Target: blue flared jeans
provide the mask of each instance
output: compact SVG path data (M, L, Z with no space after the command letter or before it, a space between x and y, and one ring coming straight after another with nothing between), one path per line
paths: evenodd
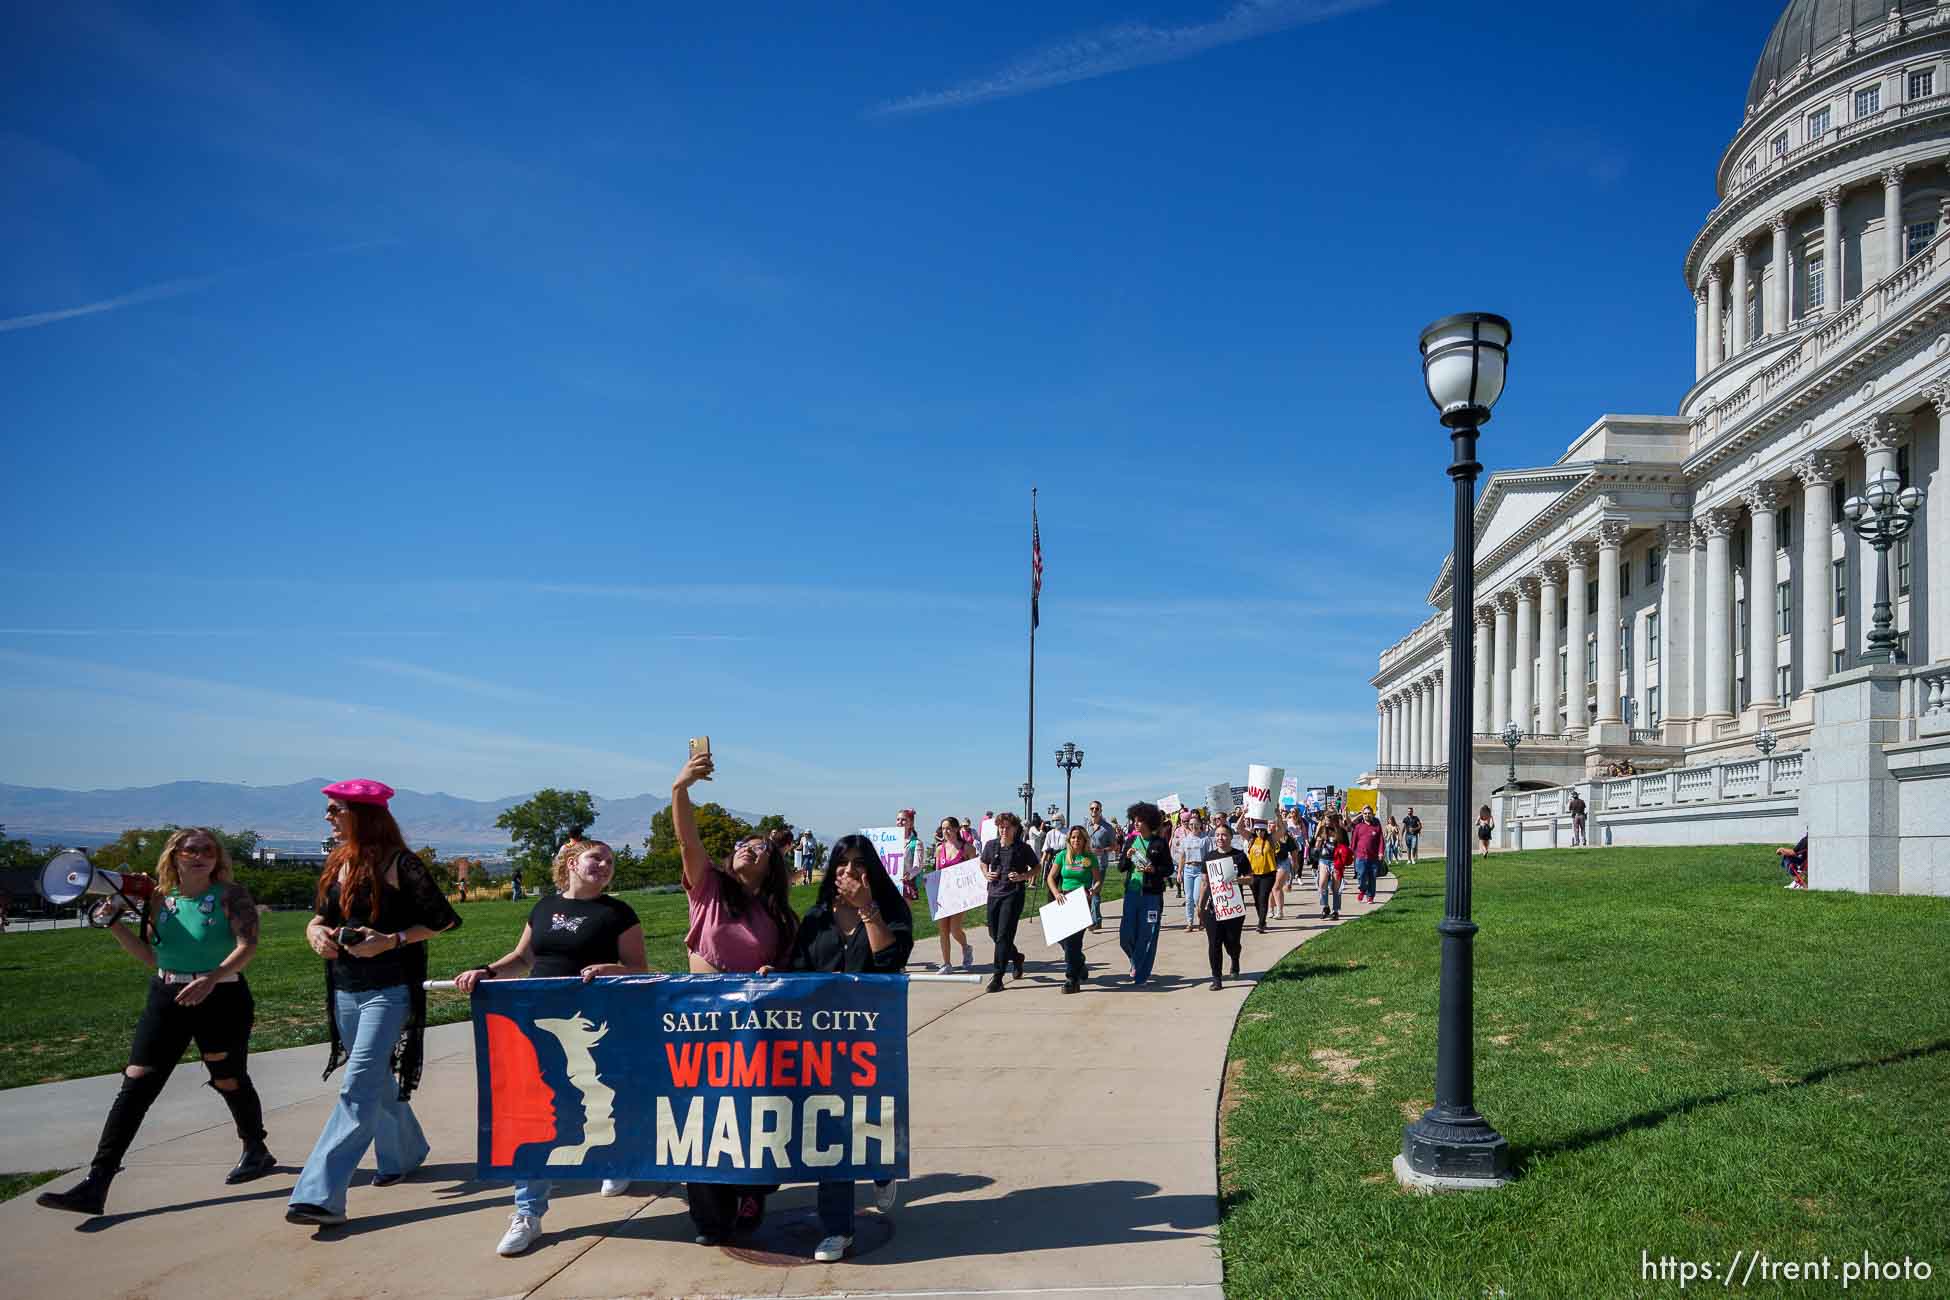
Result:
M347 1190L355 1169L369 1146L374 1147L378 1173L404 1175L419 1167L429 1154L429 1145L409 1104L398 1099L398 1084L391 1068L391 1055L410 1013L409 989L402 985L378 990L335 990L332 1011L348 1056L338 1098L291 1193L291 1204L313 1204L343 1215Z

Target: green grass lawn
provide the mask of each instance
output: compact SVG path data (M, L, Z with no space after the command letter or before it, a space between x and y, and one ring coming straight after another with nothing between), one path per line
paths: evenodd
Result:
M130 1036L143 1004L150 972L127 956L108 933L92 930L13 932L0 937L0 984L8 993L7 1013L0 1020L0 1087L11 1087L116 1071L126 1064ZM267 914L257 956L247 973L257 1010L251 1047L254 1052L326 1041L322 963L304 941L305 911ZM516 941L534 902L491 901L461 904L462 928L430 942L430 971L442 979L502 956ZM687 902L681 893L624 893L643 922L652 969L686 970L683 938L688 928ZM916 904L916 960L938 960L937 931L923 904ZM429 1000L429 1021L442 1024L467 1018L467 1000L452 994L433 994ZM802 916L816 896L813 886L794 889L793 906ZM1106 880L1106 897L1121 897L1121 876ZM979 911L970 915L972 930L980 920Z
M1750 1280L1745 1291L1837 1294L1843 1259L1927 1260L1932 1282L1850 1287L1849 1294L1950 1295L1950 900L1788 891L1767 847L1537 851L1476 859L1476 1104L1511 1143L1520 1177L1501 1191L1426 1197L1400 1191L1390 1169L1404 1125L1432 1103L1443 863L1401 868L1402 889L1388 907L1307 943L1272 970L1247 1001L1232 1041L1221 1130L1222 1246L1229 1297L1417 1297L1679 1295L1678 1282L1641 1279L1642 1251L1725 1267L1738 1252L1832 1260L1829 1283Z

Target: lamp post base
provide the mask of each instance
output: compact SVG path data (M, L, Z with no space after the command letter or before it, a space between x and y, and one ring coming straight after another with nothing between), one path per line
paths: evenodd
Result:
M1500 1187L1512 1179L1509 1142L1479 1115L1472 1111L1439 1113L1437 1107L1404 1128L1402 1151L1393 1164L1401 1185L1429 1190L1468 1190Z

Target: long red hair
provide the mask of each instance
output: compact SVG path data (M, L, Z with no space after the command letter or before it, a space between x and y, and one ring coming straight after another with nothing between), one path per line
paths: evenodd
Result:
M330 885L336 880L340 882L340 913L349 919L357 912L370 918L376 913L378 882L385 870L407 846L402 833L390 811L382 804L344 801L343 806L350 812L348 831L330 852L320 877L316 905L322 913Z

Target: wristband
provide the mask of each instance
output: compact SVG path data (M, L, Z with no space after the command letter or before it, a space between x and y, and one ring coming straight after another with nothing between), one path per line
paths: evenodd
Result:
M863 922L869 923L881 920L881 914L878 908L871 905L867 908L855 909Z
M403 946L404 942L404 932L396 932L393 936L394 940L394 950L397 950Z
M481 978L491 980L497 978L494 969L490 964L476 969L477 973Z

